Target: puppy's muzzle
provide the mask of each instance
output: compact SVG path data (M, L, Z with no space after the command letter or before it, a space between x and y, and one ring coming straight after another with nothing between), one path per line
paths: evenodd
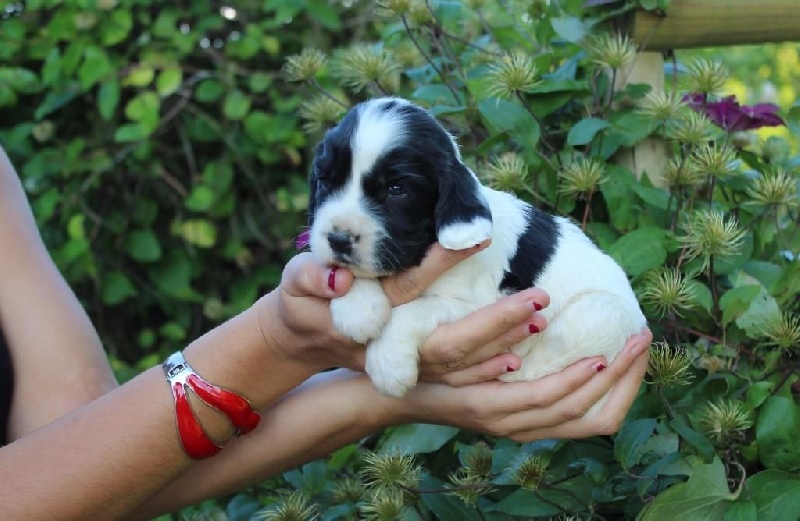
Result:
M360 236L347 231L343 231L335 230L336 231L329 232L327 236L328 242L333 252L338 255L351 255L355 246L360 241Z

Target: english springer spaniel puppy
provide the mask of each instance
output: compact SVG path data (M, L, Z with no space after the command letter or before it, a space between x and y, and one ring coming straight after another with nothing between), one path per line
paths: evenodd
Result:
M533 380L558 371L585 357L604 354L610 363L631 335L639 332L647 323L623 270L568 219L548 215L512 195L485 187L463 162L456 141L426 110L399 98L379 98L356 105L316 146L310 182L310 248L317 262L348 268L357 277L349 293L330 302L333 322L338 332L367 345L366 370L377 389L386 395L401 396L416 384L418 373L418 349L437 326L458 319L509 294L534 286L549 292L551 305L543 310L549 327L512 348L524 362L519 370L502 376L502 380ZM459 250L473 247L491 237L491 245L443 274L418 300L392 308L377 279L419 264L429 247L438 240L447 249ZM590 413L599 409L602 399Z

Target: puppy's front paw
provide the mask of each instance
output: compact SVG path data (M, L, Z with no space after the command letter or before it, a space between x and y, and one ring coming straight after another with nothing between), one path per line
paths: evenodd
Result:
M380 284L377 280L365 279L355 279L351 288L346 294L331 301L331 310L333 325L340 333L360 343L365 343L379 336L383 328L389 319L391 311L391 305Z
M463 250L477 245L490 238L492 227L492 221L482 217L478 217L468 223L464 222L450 224L442 228L437 235L437 239L440 244L447 249L454 250Z
M416 346L405 346L400 343L387 342L380 339L367 346L365 369L377 390L385 395L396 397L402 397L412 388L416 385L418 376L418 358Z

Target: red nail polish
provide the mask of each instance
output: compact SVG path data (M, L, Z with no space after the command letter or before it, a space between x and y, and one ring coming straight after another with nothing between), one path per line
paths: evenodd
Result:
M338 269L338 267L333 267L329 269L328 280L328 287L333 291L335 291L335 278L336 272Z
M509 365L506 368L506 372L514 372L516 369Z
M592 367L594 368L596 372L600 372L603 371L606 367L605 363L599 362Z
M531 334L535 334L540 332L540 329L534 324L529 324L528 329L530 333Z
M534 302L534 309L537 311L541 311L543 308L544 307L540 304L536 302Z

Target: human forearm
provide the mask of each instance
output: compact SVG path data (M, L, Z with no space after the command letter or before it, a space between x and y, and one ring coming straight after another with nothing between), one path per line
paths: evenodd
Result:
M46 250L38 231L20 181L4 153L0 148L0 228L0 328L11 349L15 372L18 376L15 389L15 401L11 413L9 438L13 440L53 420L114 388L116 384L97 334L82 306L57 269Z
M263 413L260 427L247 436L235 440L215 458L201 462L158 494L133 516L134 519L148 519L206 499L233 493L255 483L329 454L345 445L357 441L390 423L393 416L387 405L392 399L381 396L375 391L366 375L348 370L337 370L313 376Z
M130 382L55 422L44 427L0 450L0 503L8 519L36 519L54 517L61 519L110 519L126 517L137 506L167 485L194 463L182 453L176 433L175 418L171 395L160 368L152 368ZM243 394L258 408L263 408L307 378L311 369L280 357L264 341L259 330L257 310L250 309L191 344L185 351L186 358L202 376L214 383ZM212 433L225 432L226 423L222 418L205 415L202 424Z

